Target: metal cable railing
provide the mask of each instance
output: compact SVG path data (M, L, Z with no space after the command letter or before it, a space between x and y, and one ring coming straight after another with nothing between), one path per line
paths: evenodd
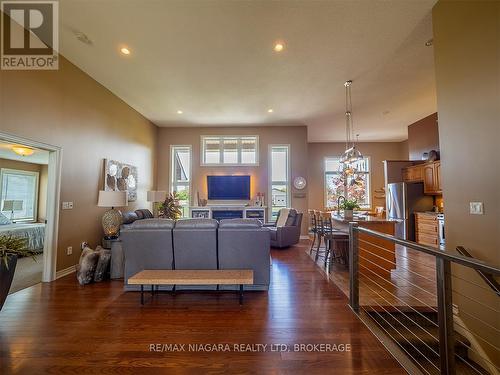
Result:
M350 306L365 321L370 320L370 326L375 325L386 339L398 345L401 353L417 366L410 367L424 374L500 374L500 301L496 279L500 274L499 268L473 258L466 249L460 248L460 254L453 254L392 236L350 223L349 270L349 294Z

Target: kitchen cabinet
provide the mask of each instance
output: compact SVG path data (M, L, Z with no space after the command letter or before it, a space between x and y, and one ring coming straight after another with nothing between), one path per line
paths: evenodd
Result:
M423 182L424 184L424 193L431 195L438 195L442 194L441 182L440 167L440 161L436 161L409 167L403 169L403 181L408 183Z
M423 170L424 194L431 194L438 195L442 193L440 174L440 161L435 161L437 162L427 163L423 165Z
M417 212L415 215L415 220L416 242L421 244L435 247L439 247L439 234L437 214L433 213Z

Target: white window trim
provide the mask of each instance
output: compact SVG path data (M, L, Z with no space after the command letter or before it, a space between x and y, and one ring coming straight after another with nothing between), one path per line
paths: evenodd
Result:
M372 195L372 164L370 156L364 156L364 158L368 159L369 170L368 173L368 206L361 206L361 209L371 209L373 204L372 199L373 199ZM327 196L327 192L326 173L327 175L326 166L326 161L329 159L341 159L338 155L334 156L328 156L324 157L323 166L323 178L324 208L328 208L327 204L328 202Z
M192 196L192 173L193 165L192 160L193 162L192 151L192 145L170 145L170 170L169 191L171 194L174 190L174 175L175 171L173 153L175 148L185 148L189 149L189 153L190 167L189 174L188 178L189 180L187 184L189 191L189 200L188 205L191 206L193 197Z
M286 183L287 189L287 205L291 207L291 144L269 144L268 147L268 197L267 201L268 209L268 218L271 219L272 217L272 188L273 182L280 184ZM272 181L272 149L276 147L280 147L287 148L287 165L286 169L287 175L287 181Z
M200 135L200 151L201 149L200 158L200 166L234 167L235 166L259 166L259 135ZM238 138L238 160L241 161L241 138L245 138L247 137L252 137L256 139L255 159L255 163L223 163L223 149L222 142L220 144L220 156L219 163L205 163L205 144L204 140L207 138L218 138L222 141L226 138Z
M14 169L2 168L0 171L0 202L3 192L2 193L3 184L3 180L4 174L18 174L31 176L35 176L35 190L33 199L34 203L33 218L27 218L15 219L16 222L37 222L38 216L38 206L39 184L39 172L22 170Z

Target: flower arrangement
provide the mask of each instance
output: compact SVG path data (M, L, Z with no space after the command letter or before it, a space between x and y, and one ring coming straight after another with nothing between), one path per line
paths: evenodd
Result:
M341 209L346 210L352 210L359 209L360 207L357 202L356 200L345 200L340 206Z

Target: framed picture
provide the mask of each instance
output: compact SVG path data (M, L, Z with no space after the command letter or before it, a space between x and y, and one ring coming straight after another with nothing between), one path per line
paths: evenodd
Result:
M132 165L109 159L104 159L104 191L128 191L128 201L132 202L137 200L137 186L138 176L137 167Z

